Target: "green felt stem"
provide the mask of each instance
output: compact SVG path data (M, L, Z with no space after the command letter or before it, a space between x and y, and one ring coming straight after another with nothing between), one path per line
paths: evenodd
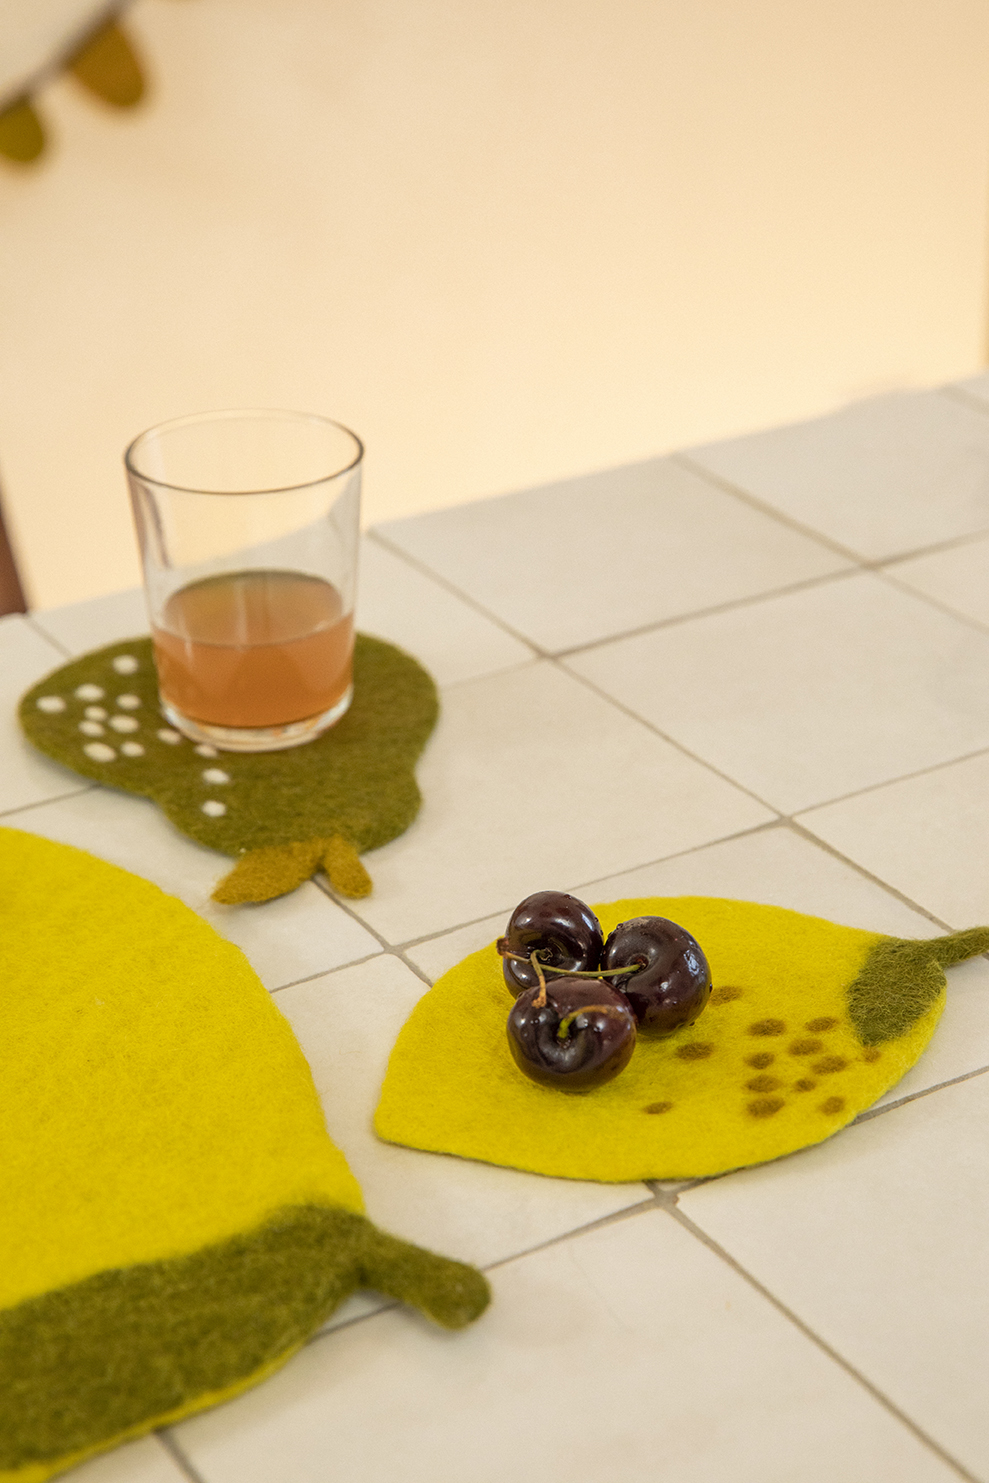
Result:
M943 967L948 967L977 955L989 952L989 927L975 927L932 939L927 942L928 947L939 964Z
M441 1326L458 1330L475 1320L485 1309L490 1299L490 1290L484 1277L474 1267L442 1258L372 1227L362 1248L361 1261L361 1284L417 1308Z
M474 1269L421 1250L380 1232L364 1217L339 1209L303 1205L282 1211L260 1229L182 1257L103 1272L71 1286L26 1301L0 1315L0 1470L47 1462L105 1442L166 1415L195 1399L239 1383L298 1347L354 1289L364 1285L411 1303L448 1328L463 1326L481 1313L489 1298L487 1283Z

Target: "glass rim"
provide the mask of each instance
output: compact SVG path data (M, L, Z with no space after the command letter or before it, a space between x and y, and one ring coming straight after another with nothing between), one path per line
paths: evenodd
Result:
M125 448L123 459L127 473L145 484L182 493L207 495L213 497L242 497L286 493L306 489L329 481L349 472L361 463L365 450L361 438L344 424L319 414L272 408L233 408L189 414L153 425L137 435ZM139 446L153 435L200 423L225 421L239 418L268 418L307 423L314 423L333 428L345 434L353 441L356 450L349 463L313 479L261 489L229 490L213 490L168 482L142 471L137 465L135 456Z

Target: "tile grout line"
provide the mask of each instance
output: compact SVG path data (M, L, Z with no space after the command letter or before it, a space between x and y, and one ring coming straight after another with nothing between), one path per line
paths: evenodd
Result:
M919 588L914 587L882 566L876 568L875 575L895 590L925 603L930 607L982 634L989 633L989 625L974 617L950 606L946 603Z
M324 886L319 878L315 878L317 887L380 943L383 952L403 963L428 988L432 988L432 981L413 963L409 961L401 948L392 944L374 927L361 919L353 909L340 897L332 893L328 883ZM373 954L360 961L369 961L380 956L380 954ZM341 965L342 968L355 965Z
M886 565L937 553L941 551L986 539L989 535L989 525L976 531L875 557L869 557L835 541L823 532L804 524L741 486L695 462L688 452L674 452L669 458L723 491L734 496L763 514L789 527L799 534L822 545L848 560L863 571L880 572ZM989 416L989 405L983 404L979 409Z
M365 954L359 958L318 970L294 980L279 985L275 988L268 990L269 994L273 996L285 990L300 986L313 981L328 974L359 966L376 960L382 956L382 951Z
M926 918L946 932L955 930L951 925L892 885L876 875L850 857L844 855L837 848L815 835L791 816L782 821L800 837L820 847L827 853L872 883L879 886L909 908Z
M0 818L8 818L14 815L27 812L76 797L99 789L101 785L97 783L90 784L78 787L66 793L53 796L27 804L21 804L11 809L5 810L0 810Z
M34 613L30 611L23 616L36 634L52 645L70 660L75 657L65 644L48 632L36 618Z
M881 1106L875 1105L866 1109L855 1118L850 1126L856 1126L898 1109L934 1093L979 1077L989 1072L989 1066L983 1066L905 1096Z
M664 1208L655 1193L650 1190L646 1198L565 1232L560 1233L525 1249L491 1262L480 1269L486 1273L495 1272L506 1266L590 1233L619 1223L639 1215ZM648 1190L647 1181L638 1181Z
M545 656L555 659L566 659L609 645L679 626L686 623L726 614L861 575L858 570L848 568L806 578L778 587L773 587L701 609L693 609L573 646L553 651Z
M981 747L970 752L964 753L870 785L862 788L808 805L802 806L791 813L781 815L789 820L795 820L823 809L870 794L903 782L926 776L986 755L989 751L989 747Z
M412 568L467 604L478 613L528 649L538 658L548 657L547 652L533 640L526 637L480 603L470 594L382 535L375 526L365 532L366 538L373 540L385 550L404 561Z
M678 752L770 811L779 820L787 817L781 810L768 802L747 786L734 779L713 764L700 757L674 738L624 704L600 689L593 681L571 670L555 656L547 656L548 662L557 667L560 671L671 746Z
M171 1427L158 1430L153 1433L157 1440L190 1483L206 1483L199 1472L195 1470L176 1440Z
M852 563L857 567L862 567L867 559L851 548L844 546L813 527L805 525L793 517L698 462L687 451L678 451L668 455L671 461L715 487L732 496L759 512Z
M677 1207L675 1198L665 1201L659 1200L661 1207L684 1229L698 1240L742 1278L800 1332L871 1395L873 1399L909 1430L928 1448L968 1483L983 1483L931 1437L874 1384L767 1288L736 1259Z

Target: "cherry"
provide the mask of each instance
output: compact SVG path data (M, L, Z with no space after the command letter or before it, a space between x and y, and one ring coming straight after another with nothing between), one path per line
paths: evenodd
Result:
M707 1003L711 992L711 973L704 954L696 941L684 928L662 917L640 917L621 923L609 936L605 945L601 968L604 979L613 983L628 1000L640 1028L664 1036L695 1021ZM637 964L642 964L640 971L609 978L610 971Z
M596 917L585 904L573 896L557 891L542 891L529 896L516 907L509 921L505 936L498 940L497 947L503 958L503 972L508 989L517 996L525 990L538 988L537 971L529 960L534 952L542 965L570 972L596 971L599 967L604 944L602 931Z
M509 1013L507 1027L510 1050L519 1069L539 1084L566 1090L583 1090L607 1083L625 1068L632 1054L636 1038L635 1019L624 996L601 981L561 977L520 993Z

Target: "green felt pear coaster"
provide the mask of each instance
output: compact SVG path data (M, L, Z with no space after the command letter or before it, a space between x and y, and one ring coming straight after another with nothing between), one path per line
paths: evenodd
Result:
M310 1070L289 1026L241 954L184 905L143 880L69 847L0 828L0 1143L4 1212L0 1227L0 1483L40 1483L92 1454L238 1394L284 1363L355 1288L368 1287L411 1304L445 1327L459 1328L480 1314L489 1299L486 1281L474 1268L423 1251L379 1230L365 1217L360 1188L326 1130Z
M18 714L25 734L40 751L82 776L153 799L177 827L198 842L239 860L218 886L213 897L227 903L264 901L291 891L322 868L338 892L354 898L368 894L372 884L358 856L399 836L414 820L421 801L413 769L439 714L436 688L429 674L411 657L383 640L357 635L354 659L354 695L350 709L334 727L310 743L284 751L252 754L224 752L185 739L161 716L151 642L145 638L117 643L73 661L47 676L23 696Z
M572 1092L537 1085L518 1070L509 1051L505 1025L512 1002L494 943L451 968L416 1005L393 1048L375 1120L376 1132L388 1141L553 1175L607 1181L706 1176L771 1159L828 1138L888 1090L918 1058L931 1037L946 1000L944 967L989 950L989 927L922 941L902 940L765 905L713 898L681 897L628 900L593 907L605 933L636 916L660 916L683 925L698 941L711 967L714 989L708 1005L693 1025L661 1039L640 1030L630 1064L615 1079L590 1091Z

